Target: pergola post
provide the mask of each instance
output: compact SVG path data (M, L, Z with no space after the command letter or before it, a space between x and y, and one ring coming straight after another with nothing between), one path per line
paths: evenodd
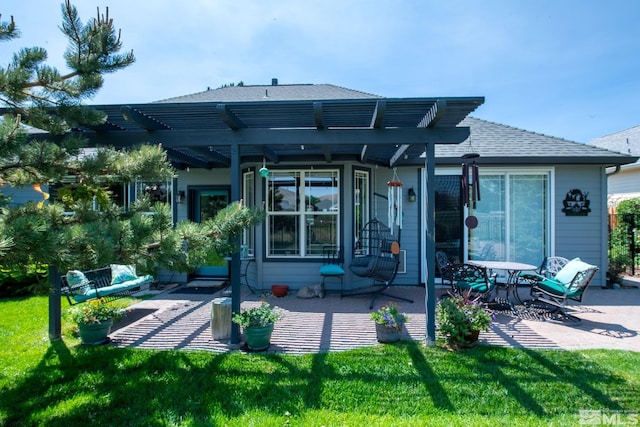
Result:
M426 186L425 191L427 197L426 202L426 269L427 267L426 278L425 306L426 314L426 345L431 346L435 345L435 306L436 302L434 272L435 266L435 165L435 144L430 143L425 146L426 155L425 160Z
M241 264L239 252L234 252L231 256L230 277L231 283L232 313L236 313L240 311L241 295ZM241 173L239 148L239 144L231 144L231 201L239 201L241 198ZM235 344L239 343L240 337L239 325L232 322L231 329L231 343Z
M61 317L62 313L61 306L61 283L57 267L49 265L48 270L48 281L50 286L49 293L49 339L53 341L61 339Z

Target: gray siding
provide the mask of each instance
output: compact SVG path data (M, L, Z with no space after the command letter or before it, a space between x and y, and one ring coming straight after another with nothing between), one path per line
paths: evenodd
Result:
M604 285L607 266L607 239L606 228L607 224L606 209L607 204L606 195L606 183L603 177L603 169L590 166L565 166L556 168L555 181L555 250L553 255L563 256L569 259L579 257L584 261L598 266L600 269L593 281L592 285ZM562 210L563 206L562 202L565 198L567 193L573 189L580 189L583 193L587 193L590 201L591 212L586 216L567 216Z

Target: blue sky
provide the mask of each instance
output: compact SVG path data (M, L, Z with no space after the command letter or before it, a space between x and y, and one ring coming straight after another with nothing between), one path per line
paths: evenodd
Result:
M314 2L303 0L184 0L180 2L161 0L75 0L83 22L95 17L97 6L103 14L106 6L121 32L125 50L133 49L137 59L131 67L106 77L104 89L89 103L94 104L143 103L196 92L230 83L269 84L274 77L282 84L305 83L328 83L388 97L484 96L487 102L472 114L479 118L579 142L640 125L640 2L636 0L437 0L367 0L325 0ZM62 56L67 42L59 30L62 0L3 0L0 7L3 22L13 15L23 35L19 40L1 43L0 58L4 67L11 60L9 55L24 46L42 46L49 52L50 64L65 70Z

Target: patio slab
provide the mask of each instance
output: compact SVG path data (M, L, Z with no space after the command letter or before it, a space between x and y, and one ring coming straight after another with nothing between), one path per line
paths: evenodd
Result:
M497 314L489 332L480 334L480 343L492 345L524 348L569 349L601 348L640 351L640 288L606 289L595 287L587 291L582 304L573 306L573 313L583 321L580 325L559 324L501 313ZM292 291L287 297L277 298L266 292L253 294L243 286L242 290L243 306L260 304L261 299L282 308L286 316L275 327L269 352L292 354L302 354L344 350L377 345L374 323L370 319L369 296L343 297L329 293L325 298L298 299ZM240 348L242 343L233 345L228 341L212 340L210 323L212 299L222 296L220 291L203 294L182 294L179 289L173 289L132 306L131 322L113 331L110 335L113 345L119 347L132 347L163 350L168 349L201 350L221 353ZM409 315L410 319L403 334L404 339L424 341L426 332L425 291L424 287L393 287L389 293L414 299L414 303L398 302L401 310ZM374 309L390 301L388 297L382 296L377 299ZM440 295L445 290L437 290Z

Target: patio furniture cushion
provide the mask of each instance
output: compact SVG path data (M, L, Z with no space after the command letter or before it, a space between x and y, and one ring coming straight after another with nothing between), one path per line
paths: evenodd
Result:
M127 282L136 279L137 277L134 265L127 265L111 264L111 284L115 285Z
M69 285L77 288L79 293L84 294L91 289L90 285L90 281L88 280L83 272L78 270L71 270L66 273L66 278Z
M153 276L148 275L137 277L131 280L109 286L97 288L89 288L89 290L82 294L75 294L73 297L76 302L83 302L92 299L98 298L133 289L153 280Z
M480 278L475 280L459 280L456 285L459 288L463 290L466 289L472 289L472 291L479 293L485 293L491 290L495 285L495 279L489 278L486 280Z
M574 258L567 263L553 278L557 281L563 283L570 283L574 278L578 272L586 270L590 268L596 267L580 260L580 258Z
M537 287L538 286L548 292L560 296L564 295L567 291L567 298L577 297L579 292L580 294L583 290L579 288L567 290L567 286L563 283L556 280L552 278L544 278L537 283Z
M462 264L451 264L443 270L443 280L451 284L453 293L458 294L465 290L469 289L475 294L485 299L489 297L491 292L496 286L496 279L495 275L488 276L486 268L474 264L464 263Z
M122 266L126 268L116 267L114 269L110 266L97 269L84 271L72 270L64 275L60 276L62 294L66 296L70 305L81 303L92 299L103 298L107 301L111 301L120 298L134 294L143 285L152 283L155 279L150 275L141 276L139 277L131 274L135 267ZM112 274L114 270L122 272L116 280L122 283L113 283ZM122 281L123 278L133 277L132 279Z
M324 276L331 276L340 275L344 274L344 269L340 266L336 264L327 264L320 267L320 274Z

